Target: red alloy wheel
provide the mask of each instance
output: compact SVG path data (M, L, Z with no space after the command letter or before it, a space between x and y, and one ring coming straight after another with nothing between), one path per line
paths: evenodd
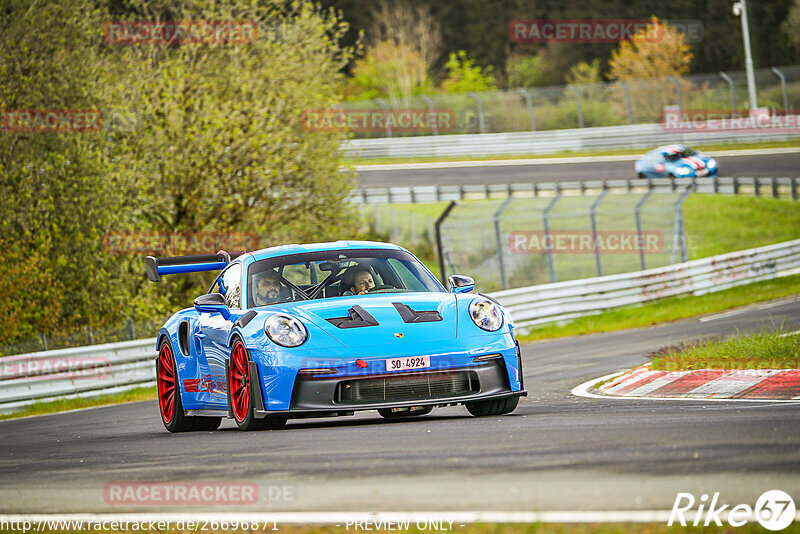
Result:
M230 373L230 386L232 410L237 421L244 421L248 414L250 402L250 383L248 359L244 346L241 342L237 342L234 346L231 356Z
M169 423L172 420L175 402L176 377L174 361L171 349L168 343L164 343L161 348L159 355L158 377L157 384L159 402L162 417L165 423Z

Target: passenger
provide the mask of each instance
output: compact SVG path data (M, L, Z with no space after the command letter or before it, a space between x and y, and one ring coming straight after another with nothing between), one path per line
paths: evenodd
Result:
M375 287L375 284L373 276L367 267L355 266L349 269L344 281L349 285L349 289L342 294L346 295L364 295L371 289Z

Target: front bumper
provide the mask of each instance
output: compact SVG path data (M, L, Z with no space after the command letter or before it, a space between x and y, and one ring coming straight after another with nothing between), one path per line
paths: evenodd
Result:
M350 376L296 377L289 410L266 410L257 379L252 381L252 394L255 405L254 413L258 419L273 414L281 414L293 417L313 417L335 415L351 415L356 411L419 406L431 406L454 405L486 400L528 395L524 388L514 391L509 382L509 375L504 358L498 357L487 361L480 365L399 373ZM517 368L521 377L521 359L517 343ZM258 373L257 366L251 362L251 373Z

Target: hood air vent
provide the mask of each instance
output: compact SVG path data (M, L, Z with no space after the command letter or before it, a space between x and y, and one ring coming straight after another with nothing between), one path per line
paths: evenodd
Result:
M338 328L358 328L362 327L375 326L380 325L371 314L370 314L360 306L356 305L348 310L349 317L331 318L326 320Z

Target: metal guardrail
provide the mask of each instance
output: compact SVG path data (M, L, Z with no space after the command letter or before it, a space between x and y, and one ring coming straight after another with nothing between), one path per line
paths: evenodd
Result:
M341 145L341 151L346 158L398 158L452 156L492 156L522 154L538 155L564 151L581 151L622 148L629 149L645 149L660 145L680 143L695 146L733 142L744 142L780 141L800 138L800 131L759 130L742 132L727 131L684 132L666 131L658 124L635 124L620 126L584 128L528 132L517 132L383 138L346 140Z
M797 201L800 193L800 177L733 177L707 178L668 178L570 181L558 182L468 185L439 185L357 189L352 191L349 197L350 202L357 204L373 204L456 201L465 200L495 199L509 197L552 196L558 193L569 194L596 194L601 191L622 192L636 192L650 190L658 192L676 192L691 184L695 184L695 192L734 195L769 196L775 198L790 198Z
M0 412L12 411L39 401L107 395L138 387L155 385L155 376L156 338L31 353L0 358Z
M650 270L501 291L489 294L508 309L521 330L536 324L570 319L620 306L643 303L665 297L684 294L699 295L732 287L800 272L800 239L794 241L701 259ZM156 338L33 353L0 358L0 412L12 411L39 401L106 395L132 388L155 385Z
M489 294L509 310L517 326L524 331L533 325L566 320L598 313L616 307L639 304L666 297L689 294L701 295L763 280L800 273L800 239L783 243L705 258L649 270L500 291Z

